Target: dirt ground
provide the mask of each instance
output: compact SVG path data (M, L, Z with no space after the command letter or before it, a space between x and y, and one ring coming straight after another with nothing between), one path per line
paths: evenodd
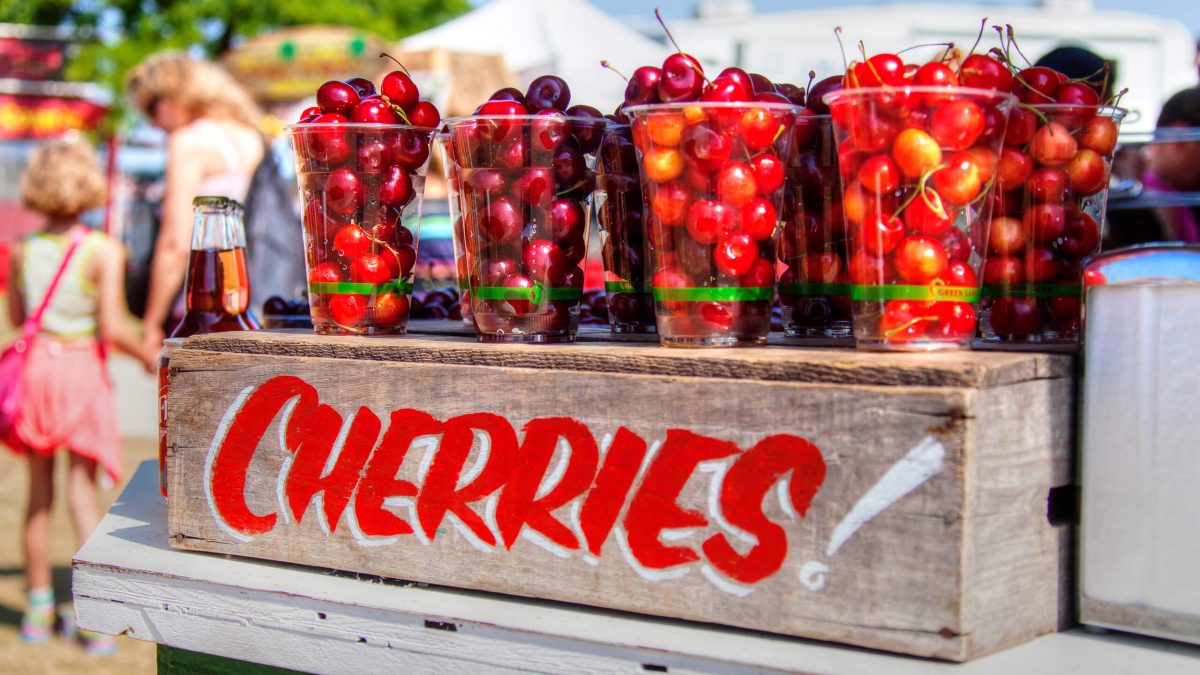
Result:
M118 651L114 656L92 657L86 654L79 643L58 638L36 645L25 644L19 637L19 623L25 604L21 535L27 491L26 464L6 449L0 449L0 545L0 671L8 675L43 673L86 673L93 675L154 673L155 669L155 645L123 637L118 638ZM55 593L61 612L70 608L70 562L76 546L65 503L65 462L59 457L56 502L52 524L52 557ZM156 443L147 439L132 439L125 442L125 478L132 476L134 468L142 461L156 457ZM102 509L106 511L109 505L119 495L121 486L101 492Z

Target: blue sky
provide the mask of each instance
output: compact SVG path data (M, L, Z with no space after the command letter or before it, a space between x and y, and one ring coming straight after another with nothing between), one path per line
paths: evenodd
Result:
M1200 33L1200 0L1092 0L1097 9L1134 10L1177 19L1184 23L1194 35ZM650 0L587 0L598 7L615 16L634 15L650 16L657 3L666 17L691 16L697 0L660 0L656 3ZM754 0L753 4L757 12L762 13L794 9L829 7L852 5L895 4L894 0ZM982 0L978 2L959 2L955 0L913 0L917 2L937 4L1031 5L1038 4L1033 0ZM477 4L482 4L488 0L472 0Z

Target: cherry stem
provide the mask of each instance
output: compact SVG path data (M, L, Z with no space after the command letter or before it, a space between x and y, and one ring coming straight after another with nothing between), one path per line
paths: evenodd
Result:
M953 42L949 42L946 49L941 56L938 61L945 64L949 58L955 47L955 45Z
M940 319L935 315L931 316L915 317L907 322L891 329L885 330L883 333L884 336L889 338L904 331L920 322L925 321L935 322Z
M411 125L411 122L402 107L391 102L391 100L385 95L381 95L381 99L402 119L405 124Z
M946 47L948 51L954 47L954 42L946 42L944 43L929 43L912 45L894 53L898 56L912 50L927 47Z
M886 88L887 84L867 56L865 49L865 43L861 40L858 45L860 53L862 54L864 63L870 70L874 76L880 83L880 84Z
M1120 100L1124 95L1128 93L1129 88L1123 88L1115 97L1111 105L1115 107L1119 107Z
M1009 40L1012 46L1029 67L1033 65L1028 58L1021 50L1015 38L1015 32L1011 24L1006 24L1006 27Z
M407 68L397 59L384 51L379 54L379 58L386 58L391 60L397 64L405 74L411 77L411 75Z
M655 15L659 23L669 40L676 49L678 53L683 54L682 50L667 27L659 9L656 6L655 11Z
M604 68L608 69L615 73L622 78L627 82L629 81L629 78L620 71L611 65L609 61L605 60L601 60L600 65Z
M981 26L975 42L973 44L969 52L959 62L958 67L955 74L961 78L961 74L963 62L974 53L982 39L982 36L986 28L988 17L984 17L981 22Z
M844 44L841 38L842 28L841 26L836 26L833 31L836 39L839 45L843 62L844 70L849 71L849 65L846 58Z
M913 203L918 196L924 201L931 211L942 218L948 217L941 202L940 197L937 204L932 203L926 195L928 181L933 174L949 165L943 163L929 169L922 173L918 181L917 188L913 193L908 196L902 204L898 207L889 220L896 219Z
M1048 125L1050 121L1049 117L1044 113L1036 109L1031 104L1019 103L1018 107L1028 110L1038 118L1043 125ZM1017 79L1023 83L1024 83L1018 76Z
M808 74L809 78L805 90L806 93L811 90L813 82L816 76L815 70L810 70Z

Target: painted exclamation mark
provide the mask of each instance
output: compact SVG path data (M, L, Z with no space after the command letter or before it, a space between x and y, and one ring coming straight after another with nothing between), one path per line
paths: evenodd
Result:
M927 436L886 472L857 502L850 511L833 530L825 557L832 557L853 534L870 520L944 469L945 446L932 437ZM809 590L818 591L824 588L828 565L817 561L809 561L802 566L799 574L800 580Z

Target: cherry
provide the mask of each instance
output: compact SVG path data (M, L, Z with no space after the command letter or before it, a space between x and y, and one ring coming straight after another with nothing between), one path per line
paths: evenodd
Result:
M572 239L583 235L584 230L584 212L578 201L572 199L560 198L552 201L547 209L547 217L554 240Z
M523 136L514 136L499 144L494 149L494 161L501 167L507 169L518 169L528 164L528 147Z
M865 62L852 64L847 73L847 78L853 87L875 87L904 85L904 65L901 59L894 54L881 53L870 57Z
M1080 149L1069 162L1066 169L1071 189L1083 197L1097 193L1108 184L1108 176L1103 158L1093 150L1085 149Z
M993 332L1001 336L1017 338L1025 338L1039 330L1044 321L1043 314L1037 298L1027 297L1013 297L1009 296L997 298L992 306L990 317Z
M374 284L384 284L392 278L389 268L383 257L376 254L366 253L354 259L350 266L350 277L352 282Z
M785 180L785 168L783 163L776 155L769 153L761 153L749 160L754 176L759 195L769 196L783 187Z
M661 69L653 66L642 66L633 71L624 93L624 100L626 105L638 105L659 102L659 87L663 74Z
M530 84L525 96L525 104L532 113L547 109L564 111L569 105L571 95L569 86L562 78L552 75L544 75L534 79Z
M775 276L775 270L773 265L768 261L762 258L757 258L752 264L750 268L739 280L740 287L767 287L773 284Z
M338 164L347 160L351 154L351 148L344 131L334 127L315 130L305 134L309 141L309 148L311 156L318 161L330 164ZM345 116L336 113L322 114L313 120L312 124L327 125L338 125L349 121Z
M651 142L657 146L678 146L682 140L682 136L687 125L687 120L682 113L668 111L652 114L646 118L646 132Z
M850 257L847 266L851 283L858 285L883 285L892 281L895 275L894 265L890 257L883 258L872 255L863 250L857 250Z
M1060 204L1065 201L1069 179L1067 173L1061 169L1049 168L1038 168L1031 174L1026 184L1028 193L1037 201L1045 203L1053 203Z
M1050 68L1042 67L1031 67L1024 69L1015 77L1011 86L1012 93L1017 95L1020 101L1027 104L1041 104L1054 103L1061 85L1060 74Z
M405 167L393 164L385 169L378 193L380 203L391 206L402 207L409 203L415 196L412 176Z
M367 302L363 295L336 295L329 302L329 312L334 321L339 325L351 327L357 325L365 316L367 309Z
M513 183L514 193L518 200L524 204L534 207L543 206L550 203L554 197L554 180L552 172L548 167L533 167L528 169ZM504 179L502 174L496 172L499 182L497 189L503 186Z
M1021 283L1024 277L1024 265L1021 258L1013 256L992 256L984 263L983 272L983 282L989 284L1009 286Z
M806 105L815 115L827 115L831 112L829 106L824 100L826 96L843 88L843 81L842 77L836 76L830 76L814 84L809 91L806 97Z
M509 197L498 197L491 200L481 215L480 227L490 240L497 243L505 243L516 240L520 235L523 228L523 224L519 210Z
M512 289L532 289L535 283L527 276L520 274L510 274L501 282L500 286ZM530 300L508 300L507 302L511 308L513 314L522 315L530 313L534 307Z
M883 315L880 322L880 331L889 341L901 343L906 342L923 337L931 322L939 318L923 303L907 300L890 300L885 306Z
M584 271L576 264L563 264L552 267L547 274L553 287L582 289L584 284Z
M533 279L546 280L547 275L551 268L562 263L564 258L562 251L553 241L542 239L528 241L524 244L522 258L526 274Z
M946 64L938 61L932 61L920 67L913 79L913 83L918 86L949 88L957 87L959 83L958 78L953 69ZM929 105L940 103L948 99L945 94L925 94L922 99Z
M478 111L478 115L494 118L485 121L478 129L479 134L485 139L495 142L500 142L520 133L523 129L521 121L516 119L508 120L501 118L521 116L527 114L527 109L520 103L509 100L492 100L482 105Z
M1025 275L1027 280L1034 283L1044 283L1054 279L1062 272L1063 264L1050 248L1040 247L1032 247L1026 252L1025 263Z
M1021 221L1011 217L997 217L992 219L989 227L987 245L990 253L1001 255L1014 255L1021 252L1025 244L1025 228Z
M950 228L942 238L942 244L946 251L951 262L966 262L970 259L973 248L970 240L962 230L957 228Z
M419 89L409 75L401 71L392 71L383 77L380 88L380 92L391 104L399 107L407 113L412 110L419 100Z
M1013 147L1005 147L998 158L996 170L996 185L1002 190L1007 191L1014 190L1024 185L1034 171L1034 160L1028 155Z
M558 240L556 243L563 252L564 264L574 265L580 263L584 258L586 254L586 240L582 233L576 236Z
M706 123L701 123L688 126L682 134L680 142L680 148L686 158L702 171L707 172L714 172L730 157L732 150L732 143L729 136L722 134Z
M948 255L939 241L930 237L918 236L909 236L901 241L895 249L894 261L898 275L906 282L912 284L926 284L944 273L949 263Z
M756 196L758 189L753 170L749 165L741 162L728 162L720 168L717 179L717 195L723 200L734 206L742 206L746 204Z
M328 262L317 264L313 267L309 275L309 281L312 283L336 283L342 281L340 269L336 264Z
M1080 317L1081 311L1081 298L1077 295L1071 295L1069 296L1055 296L1047 299L1047 308L1050 314L1056 318L1063 319Z
M800 278L809 283L835 283L841 271L841 260L837 253L829 251L819 251L806 254L800 260Z
M376 88L373 82L367 78L359 77L354 77L343 81L349 86L362 98L376 94Z
M374 320L377 325L396 325L405 323L409 313L410 303L407 295L387 292L379 295L375 298L374 309Z
M960 69L959 76L962 85L966 87L1004 91L1009 91L1012 86L1012 74L1004 64L998 60L984 54L972 54L963 60Z
M302 122L310 122L314 120L322 114L320 108L316 106L310 106L302 111L299 116L299 120Z
M984 122L983 130L977 140L979 145L990 147L1002 139L1006 130L1006 125L1007 121L1005 115L998 110L995 106L984 104L981 106Z
M1004 143L1011 146L1023 146L1031 141L1038 128L1038 118L1032 110L1017 107L1010 112L1008 124L1005 132Z
M321 85L317 90L316 94L317 104L323 114L334 113L349 117L362 98L359 94L351 85L341 81L331 80Z
M1097 107L1100 103L1098 93L1089 86L1080 82L1068 82L1061 85L1057 95L1057 102L1062 105L1067 105L1073 107L1053 110L1055 120L1073 129L1077 129L1096 116Z
M664 226L673 227L684 224L691 196L690 192L684 184L678 181L672 181L658 186L652 193L651 204L652 212L658 223Z
M984 117L979 105L969 100L955 100L939 107L934 111L930 119L930 134L943 147L953 150L964 150L976 142L984 128Z
M575 105L566 109L566 115L571 118L576 118L569 123L570 133L578 143L581 151L585 154L594 154L598 150L603 137L606 126L603 116L597 108L585 105ZM585 118L592 121L581 121Z
M711 200L698 200L689 207L685 223L688 232L692 239L701 244L713 244L721 237L733 231L736 226L736 213L734 208L723 202Z
M946 233L951 227L953 223L951 212L943 203L937 192L931 189L927 189L920 195L916 196L913 200L905 209L903 215L905 224L912 233L938 237Z
M725 74L717 77L701 92L700 101L705 102L719 102L726 103L750 101L753 97L753 92L747 76L744 72L739 70L742 76Z
M945 271L940 277L948 286L978 288L978 280L974 271L970 265L961 261L954 261L949 263Z
M900 169L890 155L884 154L878 154L870 157L864 161L858 170L857 176L859 181L867 190L876 194L885 194L894 192L898 189L900 182Z
M1103 117L1094 117L1086 123L1076 137L1079 147L1091 150L1103 156L1109 156L1115 148L1118 136L1117 125L1110 119Z
M658 86L658 98L665 103L670 103L695 100L699 98L704 86L704 79L703 70L699 62L692 56L681 53L675 53L667 57L664 61L661 68L662 76Z
M370 239L364 230L357 225L352 224L341 227L335 234L333 242L334 251L341 257L349 260L359 257L369 252L371 245Z
M906 177L913 178L918 178L936 167L942 160L942 151L934 137L918 129L910 128L902 130L896 137L892 147L892 155L896 164Z
M441 124L441 116L435 105L429 101L423 100L417 102L407 114L410 124L416 127L431 129L435 129Z
M739 134L748 149L752 151L760 151L771 147L781 135L785 127L780 114L765 107L755 106L741 113L739 125Z
M332 212L344 215L350 215L362 207L365 196L365 189L360 178L347 167L339 167L331 172L324 187L325 207Z
M552 169L556 185L562 189L575 187L583 181L587 169L584 156L580 150L571 144L564 144L553 153L552 160Z
M806 106L807 102L807 97L805 89L794 84L788 83L778 83L775 86L778 93L786 98L791 104L799 106Z
M360 172L372 174L381 173L389 155L389 148L382 138L363 138L359 145L357 154L358 156L357 167Z
M1056 240L1063 232L1065 226L1066 216L1064 207L1058 204L1035 204L1024 213L1023 225L1028 239L1035 242L1050 242Z
M867 152L878 152L889 148L900 129L899 125L891 118L878 113L864 113L853 116L849 121L849 131L855 147L860 150Z
M936 171L932 174L932 183L945 202L954 205L964 205L974 200L979 194L983 187L983 178L974 157L971 153L963 151L950 156L944 168Z
M402 244L393 249L388 249L389 255L383 255L384 259L390 269L391 273L394 278L402 279L408 277L415 265L416 259L416 250L412 245L406 244Z
M716 247L713 257L716 268L722 274L733 277L739 277L747 273L758 256L758 244L750 234L743 232L734 232L721 238Z
M877 256L892 252L904 237L904 224L897 218L891 218L881 215L877 215L866 220L858 230L858 243L868 254Z
M748 233L756 240L763 240L768 239L774 234L778 220L776 210L769 200L761 198L755 198L742 207L741 218L741 230Z
M1033 137L1030 147L1030 153L1039 164L1046 166L1060 166L1070 161L1077 149L1077 143L1066 127L1057 122L1052 122L1039 128Z
M1091 254L1095 251L1099 243L1099 229L1095 220L1089 215L1081 211L1077 211L1067 216L1062 236L1057 240L1058 249L1072 258L1079 259Z
M483 277L484 285L500 285L506 277L519 272L517 262L511 259L503 258L491 260L485 267Z
M706 302L700 305L700 317L704 322L724 331L732 330L735 321L733 312L731 310L731 303L711 302Z
M427 135L423 133L407 131L401 131L390 138L390 157L391 161L404 167L410 171L415 171L424 166L430 155L430 143Z
M509 101L518 103L524 108L528 108L524 93L517 89L512 87L506 87L496 91L489 97L488 101Z
M354 108L350 116L351 122L360 123L394 124L399 120L388 104L378 97L369 97L359 102Z

